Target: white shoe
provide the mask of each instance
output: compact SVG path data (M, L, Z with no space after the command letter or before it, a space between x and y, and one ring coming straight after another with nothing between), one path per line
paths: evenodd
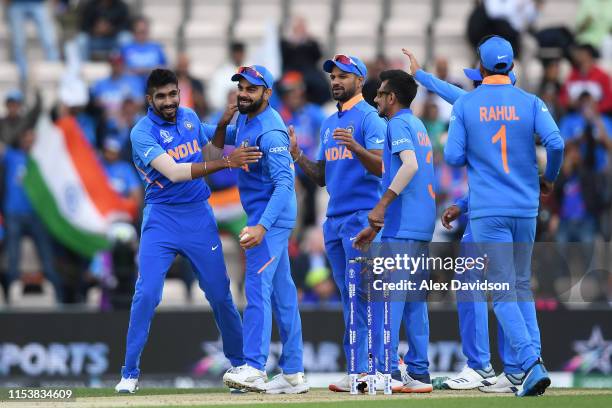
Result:
M233 367L226 372L223 377L224 385L230 388L258 392L264 392L264 388L267 377L265 372L264 372L246 364L238 367Z
M378 371L376 373L376 391L385 391L385 376L382 372ZM397 393L401 392L404 385L401 381L391 378L391 392ZM362 392L367 392L368 389L367 384L367 376L359 379L366 385Z
M272 394L300 394L308 392L309 388L304 373L300 372L293 374L285 374L281 373L275 376L264 385L265 393Z
M345 374L342 378L337 381L333 383L329 384L328 388L330 391L337 392L349 392L350 390L350 378L348 374Z
M522 384L524 375L513 375L509 374L501 373L497 378L495 383L491 385L478 387L479 390L486 393L514 393L519 392L522 388Z
M402 377L403 381L403 386L401 392L404 393L429 393L433 391L433 387L431 383L422 382L411 377L408 373L404 373Z
M138 379L136 378L124 378L122 377L120 382L116 385L115 390L118 393L128 393L132 394L136 392L138 389Z
M328 389L334 392L350 392L350 378L349 374L345 374L342 378L337 381L333 383L329 384ZM362 382L366 380L367 375L362 373L363 374L359 374L358 382Z
M487 370L475 370L467 366L465 366L463 370L456 376L444 381L443 386L445 389L460 390L465 390L474 389L483 386L489 386L494 385L497 381L494 371L491 367Z

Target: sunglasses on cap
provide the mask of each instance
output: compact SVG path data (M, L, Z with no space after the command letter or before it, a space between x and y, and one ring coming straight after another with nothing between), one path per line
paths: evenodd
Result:
M237 73L240 74L244 74L261 79L268 88L270 87L269 85L262 74L254 68L249 66L243 66L239 68L238 69Z
M332 61L341 63L341 64L354 66L357 70L363 77L363 73L356 62L349 56L342 54L336 54L332 59Z

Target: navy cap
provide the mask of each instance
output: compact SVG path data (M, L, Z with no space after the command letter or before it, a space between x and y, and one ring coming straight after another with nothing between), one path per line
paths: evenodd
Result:
M337 54L331 59L325 61L323 65L324 72L330 73L335 65L341 70L345 72L351 73L365 78L367 75L367 69L365 64L358 58L354 56L350 56L342 54Z
M252 84L258 86L263 86L267 88L272 88L274 83L274 79L272 75L264 66L258 65L253 65L239 68L237 73L232 76L231 79L233 81L239 81L240 77L245 79Z
M473 80L471 81L481 82L483 79L479 69L471 68L464 68L464 73L468 79ZM509 71L508 75L511 81L512 85L515 85L516 81L516 76L513 71Z
M506 73L511 69L514 55L511 43L499 36L492 36L479 46L478 50L482 66L491 72L498 73Z
M23 102L24 98L23 94L20 90L16 89L13 89L6 94L5 101L8 102L19 102L19 103Z

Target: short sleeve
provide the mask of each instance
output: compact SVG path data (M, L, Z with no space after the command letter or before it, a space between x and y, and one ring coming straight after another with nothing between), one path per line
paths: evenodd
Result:
M154 137L150 134L140 129L133 129L131 135L132 148L134 153L140 158L145 166L149 165L151 161L165 152L164 150Z
M393 154L397 154L405 150L415 150L412 134L409 124L402 120L396 119L392 120L388 123L389 129L389 133L391 137L391 151Z
M380 118L376 112L371 112L364 117L362 126L364 137L365 148L369 150L382 150L384 147L387 123L381 118Z

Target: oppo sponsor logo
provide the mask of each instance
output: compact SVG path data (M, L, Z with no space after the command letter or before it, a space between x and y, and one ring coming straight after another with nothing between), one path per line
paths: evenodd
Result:
M280 147L276 147L270 148L269 152L272 153L280 153L288 150L287 146L278 146Z
M88 375L100 375L108 369L108 346L103 343L51 343L47 345L33 342L22 345L11 343L0 343L0 375L25 374L30 376L47 375L65 376Z

